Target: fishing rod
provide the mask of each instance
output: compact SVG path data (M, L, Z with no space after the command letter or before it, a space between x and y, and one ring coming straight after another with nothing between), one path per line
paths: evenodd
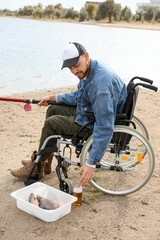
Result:
M37 104L42 100L28 99L24 99L10 98L6 98L0 97L0 101L7 101L16 102L20 102L25 103L24 108L25 111L30 111L31 109L31 105L29 104ZM63 105L56 102L48 101L47 103L50 105Z

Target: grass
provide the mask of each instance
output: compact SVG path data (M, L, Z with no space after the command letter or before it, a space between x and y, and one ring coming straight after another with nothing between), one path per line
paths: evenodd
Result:
M101 179L100 178L100 177L95 176L91 179L95 182L96 182Z

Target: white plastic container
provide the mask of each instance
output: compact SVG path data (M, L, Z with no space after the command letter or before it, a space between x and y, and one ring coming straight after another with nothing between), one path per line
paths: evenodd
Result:
M77 198L64 192L47 185L39 182L33 184L20 189L16 191L11 193L12 197L16 198L17 202L17 207L22 210L46 222L50 222L55 221L71 212L71 204L77 200ZM42 197L52 200L56 201L59 205L60 207L56 209L52 210L46 210L34 205L31 203L29 203L29 197L32 192L36 195L40 195Z

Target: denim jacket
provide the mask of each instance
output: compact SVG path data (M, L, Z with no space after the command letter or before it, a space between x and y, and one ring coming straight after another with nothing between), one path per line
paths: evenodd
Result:
M82 126L89 122L91 119L90 117L84 116L84 112L93 112L95 117L95 121L93 126L90 125L89 127L93 127L93 142L87 162L90 165L94 165L101 160L107 148L112 136L113 132L116 113L121 113L126 99L127 94L126 87L124 83L109 67L104 65L98 61L91 59L89 73L86 79L81 79L78 85L78 90L74 92L69 93L65 93L57 95L57 102L61 103L60 102L71 105L77 105L76 109L77 113L76 122Z

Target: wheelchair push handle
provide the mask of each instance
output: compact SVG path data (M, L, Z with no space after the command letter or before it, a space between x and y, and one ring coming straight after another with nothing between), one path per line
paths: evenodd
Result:
M154 90L156 93L158 90L159 89L155 86L141 83L139 83L135 84L135 87L138 86L143 86L141 87L147 88L151 90Z
M152 85L153 83L153 81L147 78L136 76L131 79L132 83L135 79L138 79L144 82L148 83Z
M151 90L154 90L156 93L158 91L158 87L152 85L151 87L151 85L143 84L143 87L147 88Z

